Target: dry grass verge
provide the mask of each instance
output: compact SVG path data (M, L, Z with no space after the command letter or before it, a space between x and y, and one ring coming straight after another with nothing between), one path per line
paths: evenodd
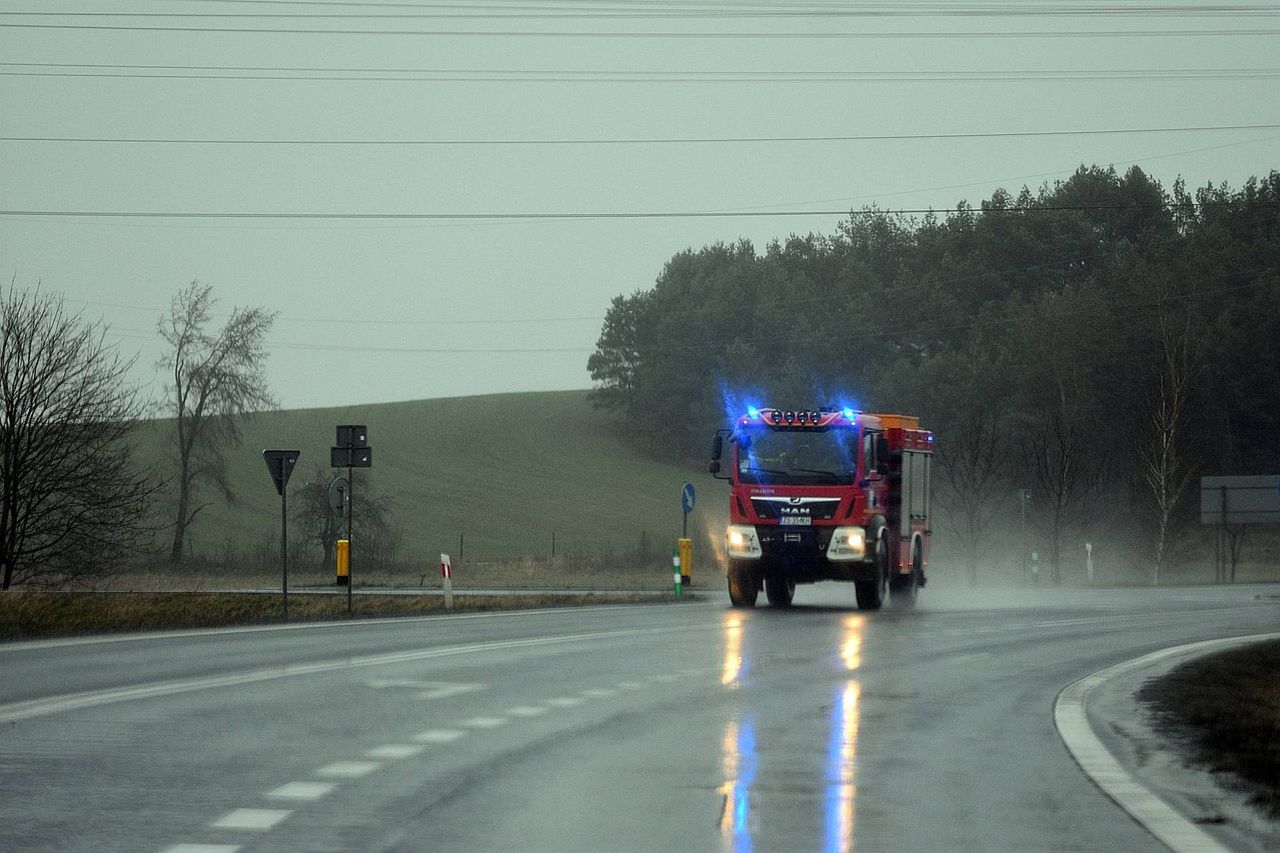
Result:
M282 623L280 596L233 593L68 593L13 590L0 594L0 641L9 641L90 634ZM455 596L454 611L507 610L554 606L612 603L656 603L673 599L635 593L563 594L532 593L500 596ZM353 599L353 616L359 618L423 615L445 611L442 598L436 595L356 595ZM288 622L299 622L348 618L345 595L290 595Z
M1231 773L1249 790L1251 800L1274 818L1280 818L1280 641L1270 641L1194 660L1145 685L1138 696L1152 708L1162 729L1185 741L1191 748L1193 761L1216 773Z

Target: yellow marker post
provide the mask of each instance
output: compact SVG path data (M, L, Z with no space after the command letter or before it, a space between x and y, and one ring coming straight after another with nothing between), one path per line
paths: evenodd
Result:
M692 540L689 538L679 538L677 544L680 561L681 579L682 585L687 587L691 585L692 552Z
M338 539L336 543L336 585L341 586L345 586L349 585L350 579L350 543L348 539Z

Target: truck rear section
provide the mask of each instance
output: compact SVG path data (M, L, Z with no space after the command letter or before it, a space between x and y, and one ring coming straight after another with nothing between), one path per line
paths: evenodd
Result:
M878 609L887 601L896 606L911 607L927 578L930 532L930 477L935 437L910 416L862 413L849 409L788 410L750 407L730 428L716 432L710 469L717 477L730 481L730 523L726 531L727 577L731 600L735 607L752 607L762 589L773 606L789 606L797 585L829 580L852 582L860 609ZM723 472L722 457L727 456L729 471Z

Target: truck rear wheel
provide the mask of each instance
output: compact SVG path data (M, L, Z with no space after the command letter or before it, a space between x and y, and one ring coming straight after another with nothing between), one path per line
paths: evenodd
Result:
M794 580L778 575L770 575L765 577L765 591L769 602L772 606L781 608L788 607L792 604L796 584Z
M915 608L922 571L920 554L917 549L913 549L911 569L909 575L897 575L890 581L890 602L893 608L905 610Z
M731 561L727 574L729 596L732 606L736 608L750 608L755 606L758 594L758 583L754 574L749 568L736 561Z

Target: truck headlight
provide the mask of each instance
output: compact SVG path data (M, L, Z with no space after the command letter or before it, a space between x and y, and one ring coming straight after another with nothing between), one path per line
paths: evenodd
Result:
M730 557L739 558L758 558L762 556L762 551L754 527L745 525L732 525L726 529L726 549Z
M834 531L827 550L828 559L837 561L844 560L851 561L864 559L866 554L866 533L862 527L837 527Z

